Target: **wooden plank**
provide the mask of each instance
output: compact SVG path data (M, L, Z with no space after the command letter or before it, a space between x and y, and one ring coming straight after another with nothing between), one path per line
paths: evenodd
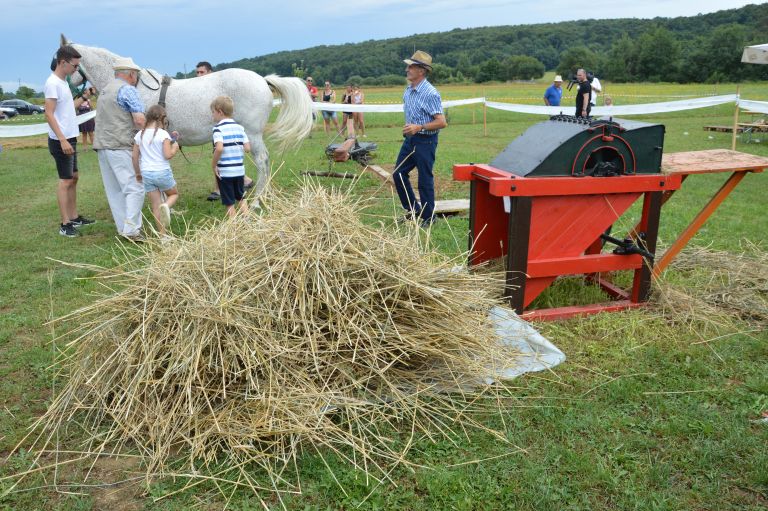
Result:
M391 187L394 187L394 185L391 174L383 168L377 165L369 165L364 169L367 171L373 173L373 174Z
M457 214L469 210L470 204L469 199L457 199L453 200L441 200L435 201L434 212L437 215L442 215Z
M734 130L732 126L711 125L703 127L704 131L725 132L730 133ZM738 133L741 133L744 129L739 127L737 130Z
M742 171L761 172L768 167L768 158L726 149L669 153L665 153L662 158L662 172L666 174L699 174Z
M768 132L768 124L758 123L739 123L739 127L752 130L754 132Z
M326 171L304 171L300 174L305 175L320 177L327 177L340 178L353 179L359 176L353 173L342 173Z

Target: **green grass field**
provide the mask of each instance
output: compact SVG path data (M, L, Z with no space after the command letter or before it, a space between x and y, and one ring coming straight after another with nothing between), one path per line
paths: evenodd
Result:
M489 417L488 426L503 431L513 448L481 433L433 443L422 439L410 455L415 468L400 466L392 475L395 484L376 487L361 474L331 458L332 477L319 457L308 454L300 461L303 494L282 497L288 509L583 509L696 510L765 509L768 505L768 425L755 422L768 407L768 334L744 323L704 332L676 322L655 307L639 310L538 325L542 332L568 355L568 361L550 372L527 375L509 384L514 388L503 418ZM0 187L7 195L0 203L0 400L0 478L28 468L31 455L24 450L8 456L49 402L56 383L51 339L58 333L46 322L88 303L96 286L84 271L61 265L58 261L111 265L125 245L117 240L102 187L95 152L80 153L79 211L99 221L74 240L59 236L55 169L42 137L20 140L0 139ZM180 487L176 481L159 480L146 492L140 485L54 489L55 474L29 476L19 491L0 500L0 509L141 510L220 509L226 501L215 492L186 492L155 502L157 498ZM441 134L435 171L438 199L468 197L468 185L451 181L451 168L455 163L488 162L512 140L541 118L487 109L487 137L481 105L450 109L449 127ZM768 251L768 223L765 218L767 175L749 175L690 243L738 254L745 239ZM178 234L224 212L220 205L203 200L211 188L209 147L186 148L189 162L178 156L172 162L181 195L172 229ZM666 124L665 152L730 148L730 134L704 132L704 124L733 124L733 105L636 119ZM298 188L303 170L328 170L324 147L329 142L320 123L298 151L271 152L274 186L285 191ZM692 176L663 210L659 244L668 245L724 180L724 175ZM737 85L608 84L604 85L617 104L674 100L677 95L734 94ZM367 172L356 181L320 178L326 186L353 187L352 194L368 198L365 219L390 225L399 208L390 191ZM531 84L440 87L444 100L483 96L493 100L539 104L546 82ZM400 145L401 114L366 114L367 140L380 144L374 163L392 165ZM467 216L438 221L432 231L432 242L447 256L466 251ZM119 470L136 468L105 459L96 464L93 484L126 477ZM545 302L565 305L578 298L578 291L567 282L546 292ZM258 499L246 492L235 492L229 510L262 509ZM398 102L402 89L367 89L367 102ZM742 98L768 101L768 83L741 85ZM738 144L737 150L768 157L768 139L760 143ZM613 232L624 232L635 224L639 210L634 207L618 222ZM695 289L701 277L678 275L672 267L669 276ZM333 165L333 171L360 172L352 162ZM60 448L79 449L77 438L68 438ZM279 500L265 494L267 505L279 509ZM15 122L44 121L26 116ZM0 491L10 485L0 480Z

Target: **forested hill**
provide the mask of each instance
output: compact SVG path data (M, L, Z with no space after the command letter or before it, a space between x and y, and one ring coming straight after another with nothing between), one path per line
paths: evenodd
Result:
M336 84L355 82L366 84L400 84L403 80L403 59L411 55L415 47L431 53L435 63L434 82L507 80L538 78L547 70L556 69L560 74L570 75L575 67L585 67L605 79L616 81L646 81L711 82L768 79L768 66L740 64L743 46L768 42L768 3L690 17L639 19L588 20L530 25L486 27L414 35L398 38L280 52L216 65L216 69L238 67L253 70L263 75L271 73L302 76L310 74L318 81L329 80Z

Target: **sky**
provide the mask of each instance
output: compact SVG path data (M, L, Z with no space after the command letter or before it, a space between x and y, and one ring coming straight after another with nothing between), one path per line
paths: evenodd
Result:
M15 92L21 84L40 92L48 75L50 62L58 46L60 33L64 33L70 41L105 48L120 55L132 57L137 64L169 75L192 70L198 61L205 60L215 64L286 50L358 42L473 27L546 23L592 18L641 18L693 16L765 1L711 0L594 0L588 3L571 0L435 0L424 2L409 0L357 0L353 2L324 2L301 0L270 3L247 0L228 0L224 2L189 0L35 0L31 5L18 1L4 0L2 11L3 24L0 28L0 45L6 58L0 69L0 84L6 92Z

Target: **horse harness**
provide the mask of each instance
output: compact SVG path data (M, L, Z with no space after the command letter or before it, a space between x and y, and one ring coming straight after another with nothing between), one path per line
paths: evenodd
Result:
M167 106L165 100L168 88L172 82L172 78L167 75L163 75L161 83L160 95L159 99L158 104L164 108Z

